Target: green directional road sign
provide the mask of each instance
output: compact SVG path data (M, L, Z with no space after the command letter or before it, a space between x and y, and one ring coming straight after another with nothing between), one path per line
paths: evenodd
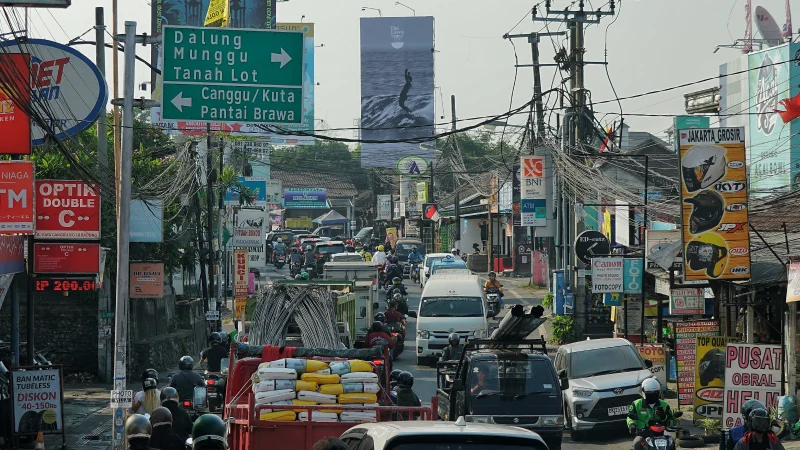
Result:
M300 124L303 118L304 35L302 31L264 30L167 26L162 30L164 43L162 113L164 119L209 122L228 122L274 124Z

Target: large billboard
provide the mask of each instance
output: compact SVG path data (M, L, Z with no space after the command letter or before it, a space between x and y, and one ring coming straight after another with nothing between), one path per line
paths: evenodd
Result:
M791 43L748 54L748 63L749 107L747 111L749 119L749 133L748 160L750 164L750 194L756 196L769 195L775 188L788 189L790 185L800 182L800 167L797 163L800 158L800 121L795 120L785 124L774 110L784 109L778 105L781 100L793 98L800 93L800 85L797 81L797 77L800 73L800 66L793 60L800 51L800 43Z
M363 142L361 152L361 166L395 168L401 158L412 156L421 157L429 162L434 159L433 141L424 141L434 135L435 112L434 103L434 17L379 17L361 19L361 136L364 141L415 141L385 143Z
M685 280L750 279L750 252L748 217L747 172L745 157L745 137L744 128L715 128L711 129L682 129L679 134L680 142L682 221L684 268Z

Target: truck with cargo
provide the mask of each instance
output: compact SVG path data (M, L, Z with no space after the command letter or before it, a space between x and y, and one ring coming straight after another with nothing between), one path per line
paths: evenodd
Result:
M385 300L376 287L376 281L378 277L378 271L374 262L360 262L328 262L324 264L323 278L325 282L346 281L352 283L355 300L354 310L355 314L352 325L353 337L352 342L365 342L375 313L382 311L381 304L385 307Z

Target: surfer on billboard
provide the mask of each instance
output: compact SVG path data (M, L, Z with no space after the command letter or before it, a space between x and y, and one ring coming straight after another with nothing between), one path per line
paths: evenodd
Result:
M412 78L410 73L408 69L405 69L405 84L403 87L399 96L399 100L398 102L400 107L409 114L414 114L405 104L412 82Z

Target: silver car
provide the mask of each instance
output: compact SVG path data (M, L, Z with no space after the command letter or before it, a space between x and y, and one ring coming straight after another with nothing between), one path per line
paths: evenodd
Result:
M582 341L561 346L557 352L554 361L554 366L560 377L568 377L570 386L563 393L566 426L572 430L572 440L580 440L584 432L599 428L626 429L625 423L630 404L635 400L641 398L640 387L644 380L654 376L648 368L652 366L652 362L642 359L633 344L625 339L615 338Z

